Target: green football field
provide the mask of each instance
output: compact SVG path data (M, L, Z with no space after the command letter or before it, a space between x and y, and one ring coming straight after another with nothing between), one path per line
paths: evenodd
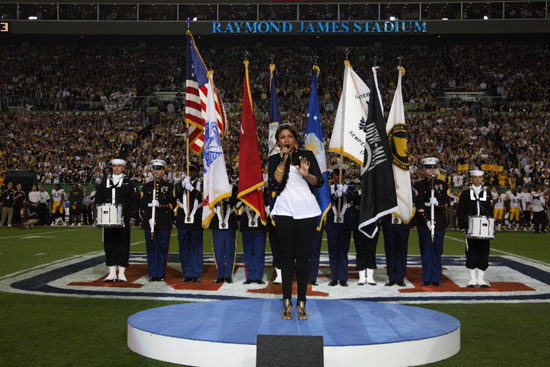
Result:
M30 295L1 292L0 297L1 310L0 317L0 366L166 366L170 364L149 359L131 352L126 345L127 328L126 321L131 314L147 309L177 303L169 301L110 299ZM433 364L437 366L546 366L550 358L550 303L442 303L416 306L440 311L456 317L461 323L461 351L449 359ZM73 256L102 251L101 230L94 228L37 228L30 230L0 227L0 280L19 272ZM499 233L496 240L491 242L492 250L491 255L512 255L535 260L544 265L550 265L550 234L520 233ZM444 255L464 255L464 245L458 232L447 232ZM132 234L132 252L145 252L143 232L136 228ZM412 230L409 242L409 255L419 255L417 234ZM211 238L208 230L205 234L205 251L211 251ZM378 254L384 254L381 240L378 246ZM177 251L174 238L170 252ZM328 250L324 241L323 250Z

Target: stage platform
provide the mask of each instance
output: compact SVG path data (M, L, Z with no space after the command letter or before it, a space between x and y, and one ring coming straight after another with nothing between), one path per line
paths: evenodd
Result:
M460 322L449 315L417 307L355 300L324 300L312 299L307 302L309 320L298 320L294 305L292 321L282 319L282 301L278 299L244 299L226 301L200 302L166 306L147 310L132 315L128 320L128 347L136 353L154 359L191 366L254 366L256 361L256 343L258 335L324 336L324 366L408 366L425 364L445 359L457 353L460 348Z

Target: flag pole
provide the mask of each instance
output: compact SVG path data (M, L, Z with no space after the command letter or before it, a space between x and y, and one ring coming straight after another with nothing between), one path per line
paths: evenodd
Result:
M189 166L190 162L189 157L190 152L189 143L189 129L190 125L188 121L187 124L186 145L186 175L188 178L190 169ZM189 189L188 191L186 187L186 199L187 197L186 203L187 209L186 214L190 213L190 194ZM187 33L190 33L190 17L188 17L187 20ZM191 55L187 55L188 59Z
M344 157L343 152L343 146L340 150L339 167L339 185L342 185L343 180L343 176L342 172L343 168L343 161ZM341 211L342 201L341 197L338 197L337 214L338 219L340 216ZM350 62L349 61L350 49L346 47L345 54L345 64ZM345 107L344 109L344 114L345 112ZM345 92L344 90L343 93Z

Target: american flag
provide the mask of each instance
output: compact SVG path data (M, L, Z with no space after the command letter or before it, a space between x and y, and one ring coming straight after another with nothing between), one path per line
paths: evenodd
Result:
M186 87L185 120L188 125L188 131L190 148L198 154L202 152L204 145L204 123L206 115L206 102L208 89L206 84L209 82L206 66L197 48L193 37L190 31L188 31L187 65L186 72ZM216 116L222 139L227 129L226 116L219 92L214 85Z

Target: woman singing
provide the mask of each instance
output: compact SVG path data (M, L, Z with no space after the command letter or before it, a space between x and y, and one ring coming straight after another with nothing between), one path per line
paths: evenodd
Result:
M280 154L270 155L268 171L270 188L276 193L277 197L271 213L275 223L278 238L280 242L282 262L283 319L292 319L292 302L291 298L294 269L296 274L298 293L297 303L299 320L307 320L307 315L305 305L312 244L315 234L318 218L321 212L314 193L315 189L323 185L323 179L316 159L312 151L298 150L297 131L293 126L285 124L278 127L276 134L276 139L280 149Z

